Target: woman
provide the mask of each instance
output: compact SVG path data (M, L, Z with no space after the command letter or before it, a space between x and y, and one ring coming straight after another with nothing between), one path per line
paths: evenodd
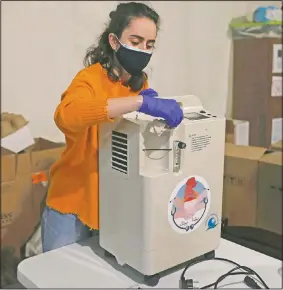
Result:
M147 65L153 52L159 25L159 15L146 5L141 3L129 2L130 3L119 4L116 11L110 13L110 24L102 34L97 47L90 47L84 60L86 68L79 72L63 95L55 113L55 123L64 134L66 139L66 148L61 158L50 170L50 185L42 220L42 230L43 252L49 251L90 237L93 230L99 229L98 210L98 146L97 125L102 122L112 122L111 120L129 112L138 111L156 117L164 118L170 127L177 127L183 119L183 112L176 101L157 98L158 93L147 87L147 77L143 70Z

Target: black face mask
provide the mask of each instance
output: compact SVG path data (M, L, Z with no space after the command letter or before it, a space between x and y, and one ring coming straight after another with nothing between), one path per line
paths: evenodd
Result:
M152 54L151 52L148 52L129 47L120 43L120 47L119 48L115 53L116 57L120 64L130 75L135 76L139 75L142 71L148 64L151 58Z

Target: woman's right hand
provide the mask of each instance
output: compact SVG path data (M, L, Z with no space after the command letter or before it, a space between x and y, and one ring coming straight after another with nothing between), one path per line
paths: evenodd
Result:
M183 118L183 111L180 106L176 100L172 99L153 98L145 95L144 97L143 95L143 101L139 110L138 111L145 114L155 117L159 117L164 119L169 126L173 128L176 127L182 122Z

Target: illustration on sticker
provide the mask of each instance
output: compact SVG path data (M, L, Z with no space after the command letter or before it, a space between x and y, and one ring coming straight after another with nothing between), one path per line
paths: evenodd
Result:
M218 224L218 218L216 214L211 214L207 219L206 223L207 229L207 230L214 229Z
M208 184L202 177L196 176L190 176L184 180L176 187L171 196L168 206L168 214L169 222L172 228L176 231L180 233L186 233L191 232L200 226L206 218L209 209L211 198L211 194L210 189Z

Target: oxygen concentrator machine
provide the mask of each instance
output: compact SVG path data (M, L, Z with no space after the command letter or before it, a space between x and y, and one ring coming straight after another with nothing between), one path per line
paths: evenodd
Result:
M170 128L161 120L136 112L124 115L120 120L101 125L99 131L99 180L100 246L109 254L114 255L120 265L128 265L143 274L147 280L154 277L158 277L160 272L215 250L219 245L221 233L221 221L225 136L225 118L212 115L204 109L200 101L196 96L189 95L180 97L173 97L181 104L184 114L184 118L181 124L176 128Z

